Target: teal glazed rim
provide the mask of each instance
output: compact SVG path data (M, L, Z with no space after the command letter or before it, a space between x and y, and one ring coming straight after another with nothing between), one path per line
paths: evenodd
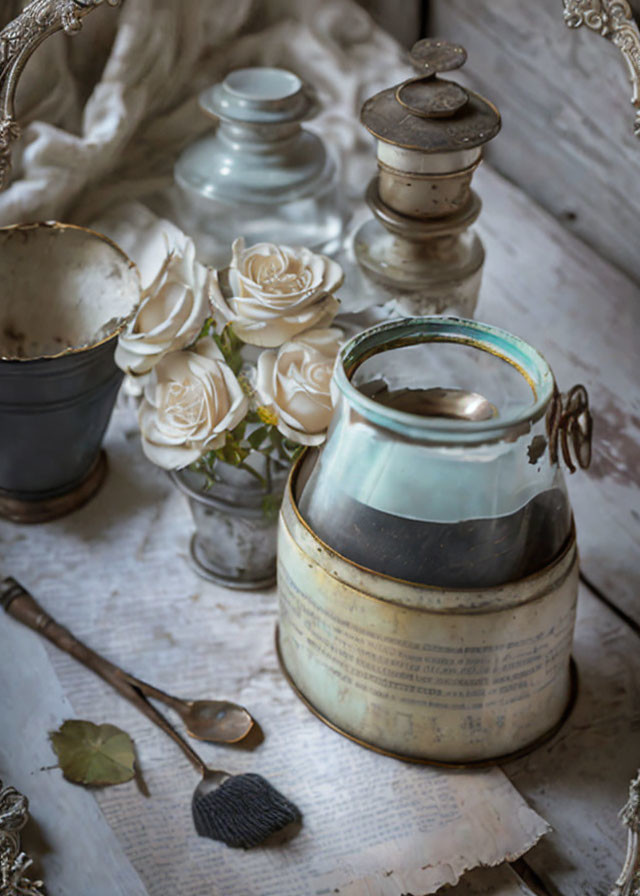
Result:
M526 433L534 423L543 417L556 388L552 371L543 356L524 340L498 327L463 318L426 316L393 320L373 327L355 336L342 347L333 376L334 383L349 405L373 424L393 431L405 437L442 444L480 444ZM384 351L429 342L460 344L473 347L493 355L508 363L522 375L532 390L532 402L510 416L480 421L425 417L387 407L366 396L352 384L351 379L359 367L369 358Z

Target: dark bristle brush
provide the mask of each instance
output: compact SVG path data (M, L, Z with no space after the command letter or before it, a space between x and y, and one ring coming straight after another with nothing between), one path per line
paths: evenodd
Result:
M301 812L262 776L251 773L232 775L224 771L210 769L160 712L144 696L134 685L122 680L112 681L113 672L109 663L94 653L95 670L108 681L147 717L172 738L204 778L196 788L192 801L192 816L197 833L201 836L224 842L228 846L248 849L259 845L288 828L294 834L301 821ZM66 629L58 625L14 578L7 578L0 584L0 602L8 613L38 633L43 634L61 649L79 659L87 648Z

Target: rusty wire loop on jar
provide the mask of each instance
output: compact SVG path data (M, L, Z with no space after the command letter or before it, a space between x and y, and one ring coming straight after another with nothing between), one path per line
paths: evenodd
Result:
M563 459L570 473L574 473L577 469L574 459L582 469L587 469L591 461L591 448L593 425L586 388L578 383L563 396L556 387L548 409L546 421L551 462L556 463L558 459L558 443L560 442Z

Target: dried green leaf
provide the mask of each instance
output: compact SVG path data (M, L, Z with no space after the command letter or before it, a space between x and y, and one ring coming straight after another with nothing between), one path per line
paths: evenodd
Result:
M75 720L66 720L58 730L49 733L50 741L59 761L59 765L65 778L73 782L89 786L107 786L123 783L132 779L135 774L134 768L135 754L133 743L128 734L117 727L109 724L96 725L89 721Z

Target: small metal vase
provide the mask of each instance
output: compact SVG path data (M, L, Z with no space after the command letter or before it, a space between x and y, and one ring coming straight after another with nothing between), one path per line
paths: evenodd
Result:
M170 478L188 499L196 530L190 539L190 562L196 573L203 578L232 589L243 590L258 590L272 587L276 581L278 514L289 470L287 466L279 465L271 476L271 487L267 490L259 480L244 470L220 462L216 468L217 481L208 489L204 475L186 469L170 472Z

